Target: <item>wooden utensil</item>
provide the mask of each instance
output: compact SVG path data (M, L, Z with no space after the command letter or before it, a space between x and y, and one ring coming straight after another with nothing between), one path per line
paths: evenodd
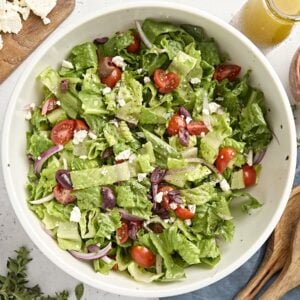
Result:
M49 15L51 23L47 25L44 25L41 19L31 13L31 14L27 20L23 22L23 29L17 34L2 34L4 46L2 50L0 50L0 84L10 75L12 71L16 69L31 52L61 23L65 20L68 15L72 12L75 6L75 0L57 0L57 4Z
M268 299L277 300L279 299L290 290L296 287L300 284L300 221L298 221L294 234L293 241L291 245L289 254L288 259L285 264L283 269L280 274L277 278L264 294L260 298L260 300L270 300Z
M279 222L271 236L268 243L263 261L255 276L251 279L243 290L236 296L236 300L248 300L253 299L269 279L277 272L283 268L287 260L293 231L300 217L300 186L298 186L293 189L286 208Z

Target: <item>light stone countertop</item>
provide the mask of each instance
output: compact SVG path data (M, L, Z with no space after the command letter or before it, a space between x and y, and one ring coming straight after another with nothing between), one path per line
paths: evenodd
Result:
M13 255L13 251L23 245L26 245L31 251L31 257L35 259L29 264L29 276L32 284L39 283L45 293L53 293L65 289L73 291L78 282L58 268L41 253L26 234L16 217L9 201L7 193L4 184L3 175L0 171L0 248L1 252L0 257L0 274L4 273L7 257ZM272 64L290 95L288 88L288 71L291 59L299 44L296 37L300 35L300 26L298 26L287 40L267 54L267 58ZM174 2L194 6L209 12L228 22L246 0L232 0L228 1L220 0L164 0L167 2ZM57 33L65 26L76 20L82 16L102 7L108 7L112 4L115 5L119 3L129 2L140 2L129 0L77 0L75 9L72 14L52 35ZM0 140L2 136L3 121L10 96L16 84L24 69L35 55L31 55L0 87ZM131 298L118 296L86 286L85 287L84 299L98 299L109 300L122 299L126 300ZM299 109L296 112L296 122L299 128L300 120L300 114ZM144 1L142 2L155 2L160 0ZM74 293L70 299L75 299Z

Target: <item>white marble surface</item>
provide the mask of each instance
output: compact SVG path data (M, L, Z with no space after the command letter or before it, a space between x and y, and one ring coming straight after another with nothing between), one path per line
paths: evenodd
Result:
M62 271L46 258L37 248L26 234L18 221L10 204L5 187L2 173L0 173L0 270L0 274L4 272L7 257L13 253L13 251L22 245L25 245L32 250L31 255L34 259L30 264L29 272L32 283L39 283L46 293L52 293L66 288L73 291L77 281ZM288 71L291 59L299 44L296 37L300 35L300 26L298 26L287 40L267 54L267 57L274 67L287 90L288 94L290 95L288 88ZM243 4L246 0L232 0L228 1L220 0L164 0L167 2L175 2L194 6L209 12L227 21L228 22ZM120 3L128 2L139 2L141 1L123 0L77 0L75 9L71 16L53 34L55 35L62 28L73 21L92 11ZM0 85L0 139L2 136L2 124L9 99L15 85L22 73L26 65L30 64L31 59L35 55L31 55L4 83ZM108 293L85 286L85 299L101 299L106 300L125 299L130 299L127 297L123 297ZM144 1L142 2L155 2L161 0ZM299 108L295 115L300 115ZM74 293L70 297L75 300ZM295 120L298 123L300 117Z

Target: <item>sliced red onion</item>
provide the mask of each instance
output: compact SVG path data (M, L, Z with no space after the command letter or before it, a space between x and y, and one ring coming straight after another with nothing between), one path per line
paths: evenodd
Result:
M72 190L73 187L72 182L71 180L69 171L61 169L57 171L55 177L56 177L56 181L65 189L70 190Z
M104 160L108 159L109 157L113 155L113 147L109 147L107 148L102 152L101 159Z
M113 64L112 59L111 57L101 57L99 63L99 74L101 78L109 76L115 69L115 65Z
M116 205L116 198L112 189L108 187L102 187L101 189L101 193L103 200L102 207L105 209L113 209Z
M69 80L65 79L61 81L60 84L60 88L61 92L65 93L66 92L69 90Z
M91 245L87 247L88 252L93 253L100 251L100 247L95 244L96 245Z
M173 202L177 203L178 204L182 204L183 202L180 196L180 191L178 190L173 190L169 192L168 191L168 196L170 201Z
M157 274L161 274L162 272L162 257L160 255L156 255L156 272Z
M154 202L156 203L153 203L153 207L152 209L153 213L157 215L162 219L169 219L170 215L169 217L169 211L163 207L158 203Z
M186 117L191 118L191 114L189 112L185 107L181 106L179 110L179 115L184 117L186 118L188 118Z
M182 152L182 157L185 158L196 158L198 153L198 148L196 147L193 147L189 148L186 150Z
M166 173L166 170L162 169L158 167L157 166L151 174L150 177L150 181L155 184L159 184L163 179Z
M189 138L190 138L188 130L185 128L180 128L178 136L179 136L179 141L181 145L186 147L187 146L189 145Z
M43 105L41 113L42 115L46 115L49 112L54 110L57 106L57 100L54 98L49 98Z
M34 169L35 173L40 173L41 170L43 165L47 159L56 153L62 150L63 149L63 145L55 145L47 150L41 154L40 159L37 159L34 164Z
M158 192L158 184L154 183L151 183L151 190L152 194L151 198L152 202L155 198Z
M30 201L30 204L34 204L35 205L45 203L51 201L53 198L54 200L54 193L52 193L42 198L36 200Z
M136 223L138 222L130 222L129 226L128 235L132 240L135 240L138 232L141 227L141 225L139 224Z
M266 149L263 150L259 152L256 152L253 159L253 164L256 165L254 164L259 164L261 162L265 155L266 151Z
M101 258L104 256L106 256L112 248L112 246L111 241L107 246L101 249L100 249L96 252L88 253L84 253L72 250L69 251L73 256L79 259L86 260L93 260Z
M140 23L138 20L135 20L135 25L141 39L144 43L146 47L150 49L151 47L152 49L152 44L149 40L144 32Z
M102 38L98 38L94 39L94 43L96 44L100 44L98 45L103 44L104 44L109 40L108 37L100 37Z
M112 259L105 255L106 256L104 256L101 258L104 262L108 264L112 262Z
M132 221L143 221L144 219L140 217L136 216L133 215L128 213L128 212L123 209L119 209L119 211L123 220Z

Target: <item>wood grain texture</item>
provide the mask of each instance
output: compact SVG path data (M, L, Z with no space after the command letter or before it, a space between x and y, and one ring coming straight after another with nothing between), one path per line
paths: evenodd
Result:
M57 4L48 16L52 22L45 26L40 18L31 13L28 19L24 21L22 30L17 34L2 34L4 46L2 50L0 50L0 84L31 54L49 34L55 30L70 14L73 10L75 6L75 0L57 0Z
M270 278L277 272L284 268L285 265L289 258L290 248L294 230L300 217L300 186L296 186L293 190L286 208L280 220L268 242L263 262L255 275L248 283L244 289L236 296L235 300L249 300L253 299Z

